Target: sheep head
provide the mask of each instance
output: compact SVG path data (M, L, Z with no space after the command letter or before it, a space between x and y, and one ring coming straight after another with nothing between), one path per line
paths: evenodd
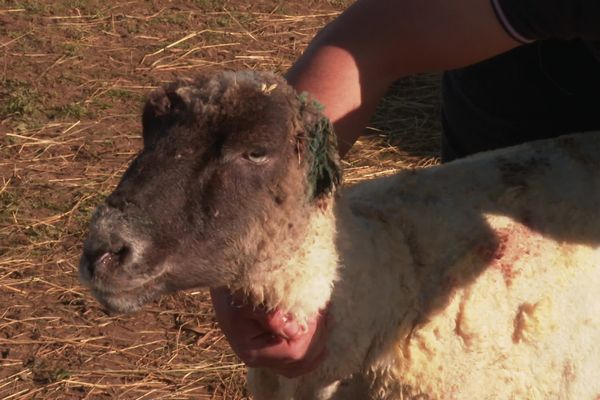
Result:
M109 311L132 312L161 294L190 288L228 285L234 290L244 290L255 297L256 302L265 301L264 287L253 293L248 288L250 275L259 280L286 268L281 257L297 250L310 230L310 215L325 212L341 176L335 141L329 121L322 116L316 104L299 95L282 79L271 74L252 72L220 72L174 82L151 93L143 113L143 148L126 171L116 189L94 213L80 263L80 277Z

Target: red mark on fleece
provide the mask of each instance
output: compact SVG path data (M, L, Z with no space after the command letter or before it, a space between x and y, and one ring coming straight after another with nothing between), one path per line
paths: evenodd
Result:
M507 227L496 230L496 242L486 245L482 245L477 249L479 256L488 261L493 268L497 268L502 274L506 285L510 286L514 278L518 275L521 261L525 258L529 257L533 254L539 254L541 235L532 231L523 225L515 224Z

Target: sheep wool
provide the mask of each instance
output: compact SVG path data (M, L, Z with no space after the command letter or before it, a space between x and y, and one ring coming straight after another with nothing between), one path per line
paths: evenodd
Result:
M339 277L332 292L330 313L335 325L328 343L328 358L318 370L298 379L290 380L263 370L250 372L250 387L258 394L257 399L594 399L600 398L600 302L597 297L600 280L600 222L597 205L600 201L600 178L596 154L600 154L600 133L588 133L532 143L479 155L441 166L405 172L342 189L333 213L337 228L336 246L339 260Z

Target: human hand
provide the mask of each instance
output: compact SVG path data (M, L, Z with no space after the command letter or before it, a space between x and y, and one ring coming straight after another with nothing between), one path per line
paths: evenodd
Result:
M268 368L279 374L289 378L297 377L317 368L326 356L326 350L325 345L328 333L328 319L325 311L310 319L305 328L291 317L278 310L268 312L249 305L234 305L242 300L232 293L226 288L211 289L211 295L218 322L233 350L244 363L251 367Z

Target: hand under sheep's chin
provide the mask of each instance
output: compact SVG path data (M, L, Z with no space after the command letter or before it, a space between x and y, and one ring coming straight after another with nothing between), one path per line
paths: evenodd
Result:
M302 324L288 314L278 309L268 311L265 307L256 308L248 303L248 299L239 293L232 294L225 286L210 291L217 320L232 348L244 363L250 366L267 368L289 378L296 377L314 370L321 364L325 357L326 351L326 342L329 332L328 326L327 309L309 319L306 324Z

